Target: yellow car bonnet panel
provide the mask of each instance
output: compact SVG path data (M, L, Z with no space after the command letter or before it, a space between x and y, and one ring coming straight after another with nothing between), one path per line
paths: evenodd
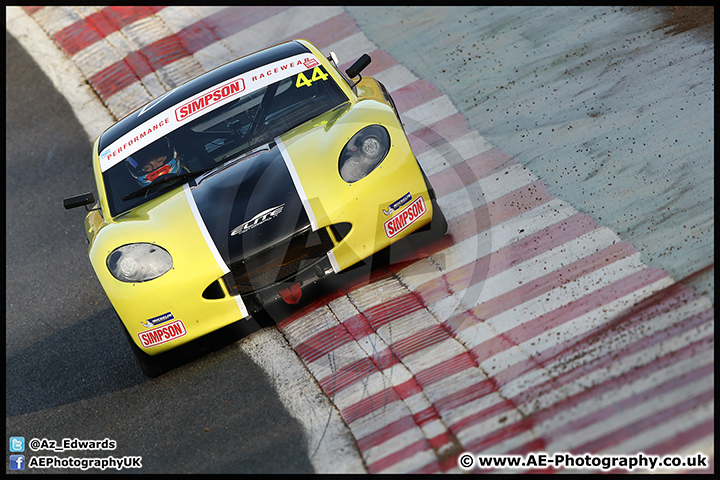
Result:
M241 319L243 315L237 299L229 296L219 299L207 300L202 295L204 290L225 273L212 253L194 215L184 190L180 189L160 197L111 222L99 231L90 253L91 262L100 281L119 316L136 344L142 345L148 353L155 354L204 335L221 327ZM160 277L144 282L128 283L117 280L109 271L106 262L108 255L119 246L136 243L149 243L160 246L172 256L173 268ZM179 337L159 344L165 338L148 338L146 334L152 330L164 328L169 324L175 324L178 330L170 333ZM163 316L168 314L172 315L164 321Z

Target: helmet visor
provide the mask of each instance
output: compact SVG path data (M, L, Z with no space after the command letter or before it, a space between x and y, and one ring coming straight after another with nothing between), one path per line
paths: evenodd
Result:
M133 177L136 178L141 185L146 185L160 177L167 174L180 172L179 163L175 157L175 153L167 139L161 139L134 154L126 159L126 164Z

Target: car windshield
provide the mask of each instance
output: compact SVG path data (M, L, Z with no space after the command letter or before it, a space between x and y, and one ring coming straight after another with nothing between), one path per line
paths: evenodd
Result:
M134 174L127 160L120 161L102 174L111 215L116 216L188 182L196 176L272 141L278 136L347 101L347 97L321 64L320 65L263 87L211 111L175 130L132 156L141 157L143 151L157 148L157 142L169 143L179 162L179 169L155 179L148 185L137 181L138 171Z

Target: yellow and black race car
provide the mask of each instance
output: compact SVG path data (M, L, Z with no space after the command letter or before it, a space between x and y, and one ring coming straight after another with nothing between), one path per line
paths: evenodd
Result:
M296 40L265 49L214 69L170 91L122 119L100 135L94 144L93 161L98 198L96 202L91 192L64 200L65 208L93 205L85 219L90 261L99 280L126 329L136 357L146 375L156 376L165 370L157 355L252 315L277 300L297 303L305 286L326 275L341 272L417 230L445 233L448 226L435 200L433 191L413 154L393 102L382 83L359 74L371 61L365 54L342 74L333 53L326 57L306 40Z

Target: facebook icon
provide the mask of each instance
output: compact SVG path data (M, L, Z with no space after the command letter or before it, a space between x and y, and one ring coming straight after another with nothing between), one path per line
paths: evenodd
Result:
M24 470L25 464L25 459L24 455L10 455L9 464L11 470Z

